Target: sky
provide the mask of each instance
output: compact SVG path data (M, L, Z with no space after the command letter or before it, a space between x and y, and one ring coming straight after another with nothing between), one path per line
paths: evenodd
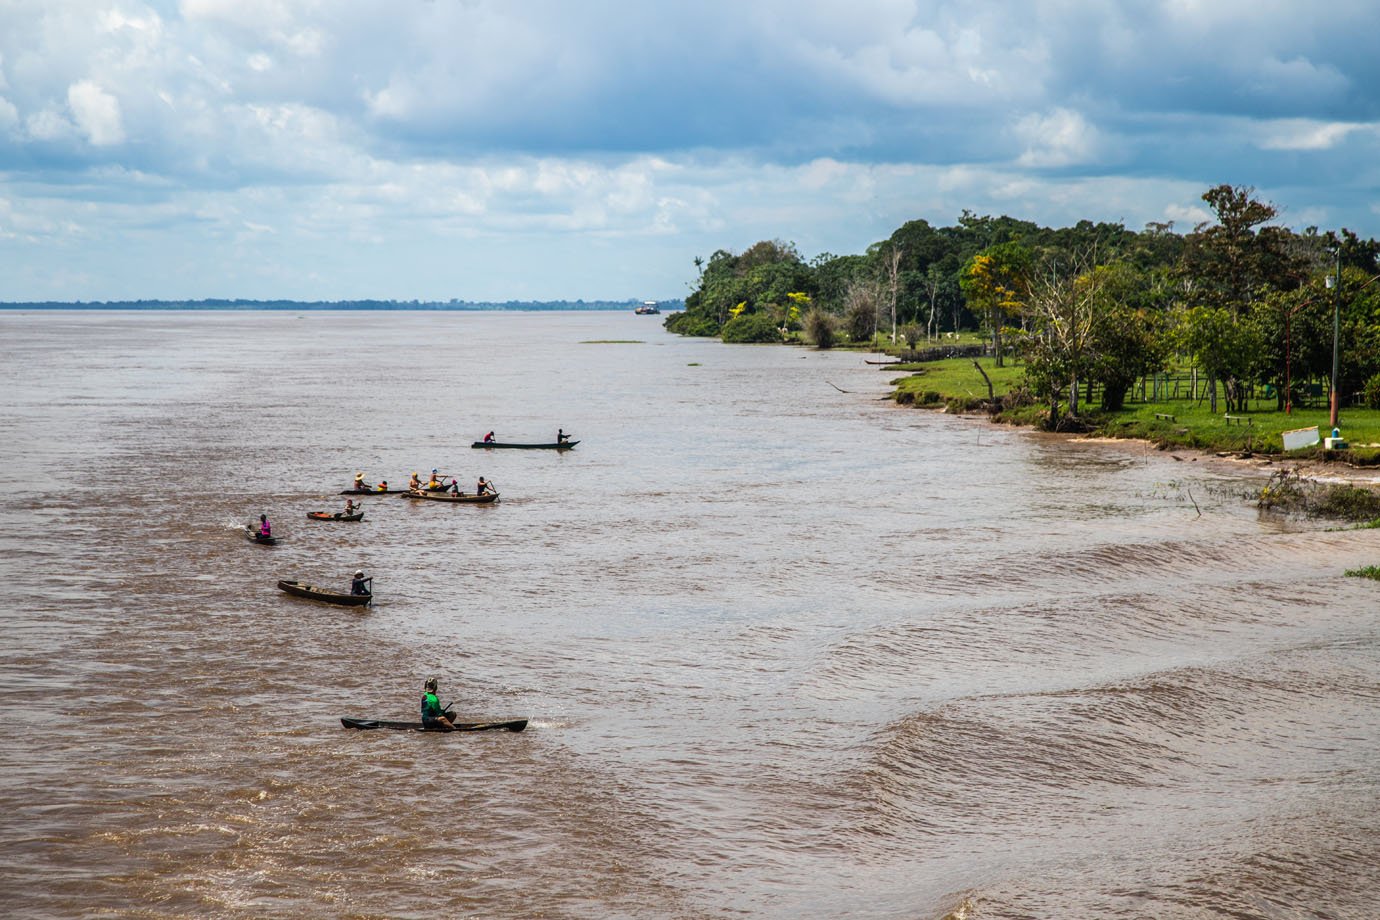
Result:
M1031 0L1003 3L974 0L698 0L583 0L0 0L0 301L242 298L447 300L668 299L686 296L696 281L695 260L771 238L795 243L802 255L861 253L910 219L951 226L965 210L1061 227L1085 219L1126 224L1171 221L1180 232L1210 218L1200 195L1218 183L1252 187L1280 209L1280 223L1380 236L1380 7L1374 0Z

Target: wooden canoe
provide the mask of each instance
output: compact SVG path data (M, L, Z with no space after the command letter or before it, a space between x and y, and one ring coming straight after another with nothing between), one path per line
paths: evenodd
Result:
M279 539L270 535L266 537L260 534L256 529L251 526L246 526L245 535L249 542L255 543L261 545L275 545Z
M306 516L310 519L322 521L334 521L353 522L362 520L364 516L363 510L352 514L346 514L342 512L331 513L327 512L308 512Z
M280 590L295 596L328 603L347 606L362 606L370 604L372 599L372 594L357 595L346 592L339 592L308 585L300 582L287 580L281 580L276 584Z
M407 497L412 498L455 503L466 503L485 504L495 502L499 497L498 493L488 493L481 495L462 493L457 494L437 491L422 491L407 492Z
M365 490L347 489L339 492L339 494L348 496L355 495L377 495L400 494L405 493L408 489L391 489L383 490L369 489Z
M455 731L468 732L472 731L503 730L514 732L521 732L527 727L528 719L519 719L485 722L456 722L453 729L435 728L426 728L420 720L415 722L349 718L341 717L342 725L347 728L366 730L383 729L414 731L433 731L438 732Z
M576 444L580 443L578 439L559 442L547 443L529 443L491 442L477 441L472 443L472 448L481 449L543 449L566 450L573 448Z

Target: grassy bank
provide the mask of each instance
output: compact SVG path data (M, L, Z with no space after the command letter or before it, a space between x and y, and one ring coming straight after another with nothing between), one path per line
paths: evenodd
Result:
M1164 446L1206 450L1274 454L1283 454L1282 431L1318 426L1323 437L1329 432L1327 407L1295 407L1291 414L1275 408L1274 400L1253 400L1248 411L1237 413L1211 412L1207 400L1128 401L1123 412L1105 413L1086 405L1081 416L1089 434L1109 437L1142 438ZM896 380L894 397L899 403L958 411L992 410L987 383L998 402L1023 383L1023 367L1010 363L999 369L991 358L953 359L897 367L914 373ZM1380 464L1380 410L1349 408L1342 410L1339 427L1350 445L1346 451L1324 451L1321 444L1288 453L1290 457L1339 460L1367 466ZM1040 425L1044 419L1045 407L1036 405L998 408L996 419L1016 424Z

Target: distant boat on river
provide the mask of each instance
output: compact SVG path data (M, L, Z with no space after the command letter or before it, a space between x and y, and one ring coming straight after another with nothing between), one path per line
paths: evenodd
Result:
M639 315L651 315L660 313L658 301L643 301L643 304L637 307L634 312Z

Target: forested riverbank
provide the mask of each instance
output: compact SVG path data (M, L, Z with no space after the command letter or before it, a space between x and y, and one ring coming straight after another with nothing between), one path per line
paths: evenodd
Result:
M682 311L667 318L670 331L738 342L793 342L817 347L860 346L924 358L926 349L970 339L984 356L966 355L914 366L919 376L898 381L897 400L922 405L981 406L1003 417L1053 430L1096 431L1189 446L1280 452L1282 431L1317 424L1324 439L1337 426L1346 432L1334 457L1373 463L1380 450L1356 446L1380 441L1380 284L1380 244L1343 228L1294 230L1278 224L1279 209L1248 188L1218 185L1201 196L1214 217L1180 233L1172 223L1153 223L1136 232L1114 223L1080 222L1072 227L1048 228L1014 218L964 214L949 228L913 220L858 255L821 254L807 262L791 243L762 240L738 255L724 250L696 263L699 278Z

